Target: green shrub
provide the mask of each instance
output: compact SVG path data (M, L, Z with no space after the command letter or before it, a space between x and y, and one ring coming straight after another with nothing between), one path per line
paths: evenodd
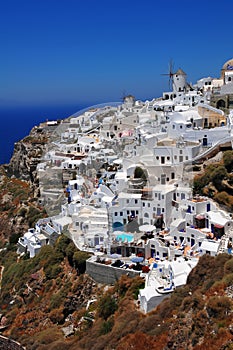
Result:
M110 293L105 293L107 294L103 295L99 301L97 308L97 310L98 316L106 320L117 310L117 303L116 301Z
M51 296L50 305L50 310L57 309L61 307L63 305L64 301L64 296L61 290L60 292L56 293Z
M232 172L233 168L233 152L232 150L228 150L223 153L223 160L225 168L226 168L229 173Z
M82 251L76 251L73 255L73 262L74 266L78 271L81 274L85 272L86 268L86 261L90 256L90 254L86 252Z
M56 279L59 274L61 271L61 266L60 268L59 264L54 264L56 265L49 265L44 267L44 269L45 275L47 279Z
M61 234L57 240L55 246L56 250L62 253L64 257L65 255L66 257L66 251L67 247L71 242L70 237L69 239L66 235L62 234Z
M109 320L105 321L103 321L103 323L101 325L100 331L100 335L104 335L110 332L111 332L112 329L114 325L114 318L113 317L109 318Z
M233 258L232 258L226 262L224 266L224 272L225 274L229 274L233 273Z
M232 305L232 303L228 297L224 296L214 296L209 298L207 305L207 311L210 317L212 317L221 320L225 318L228 313L231 309Z

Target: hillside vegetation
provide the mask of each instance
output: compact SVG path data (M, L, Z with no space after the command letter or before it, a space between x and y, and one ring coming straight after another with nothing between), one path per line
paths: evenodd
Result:
M30 227L33 227L38 219L47 216L44 208L38 205L37 200L34 196L32 189L29 182L25 180L18 179L14 177L10 178L3 166L0 169L0 246L2 246L10 240L12 242L17 242L18 238L24 234Z
M204 167L204 171L195 176L193 182L193 190L194 194L205 195L210 197L220 204L225 206L229 211L233 210L233 150L228 150L223 153L222 161L210 164Z
M132 279L125 275L113 286L105 286L95 283L85 272L85 261L88 257L88 253L80 252L67 237L62 235L57 242L56 247L45 246L35 258L31 259L19 260L12 248L2 251L1 263L4 267L0 302L2 315L1 322L3 334L19 341L30 350L54 349L81 350L85 349L102 350L144 349L148 348L166 350L171 349L214 350L233 349L233 258L226 254L219 255L215 258L207 255L201 257L197 267L191 272L186 286L178 289L168 298L163 301L156 309L146 315L140 311L137 301L138 290L143 287L144 283L143 279L139 277ZM72 329L69 336L65 337L66 329Z

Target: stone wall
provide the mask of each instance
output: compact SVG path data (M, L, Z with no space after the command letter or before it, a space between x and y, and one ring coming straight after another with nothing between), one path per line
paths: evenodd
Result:
M130 277L135 277L141 273L138 271L127 269L118 268L103 264L92 261L92 258L86 261L86 273L90 275L96 282L106 284L114 284L121 276L126 274Z

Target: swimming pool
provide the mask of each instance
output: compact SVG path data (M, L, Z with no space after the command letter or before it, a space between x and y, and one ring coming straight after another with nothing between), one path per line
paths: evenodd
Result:
M127 242L132 242L134 238L134 236L135 235L131 234L121 233L123 234L118 234L116 237L116 238L119 242L121 240L123 242L127 240Z

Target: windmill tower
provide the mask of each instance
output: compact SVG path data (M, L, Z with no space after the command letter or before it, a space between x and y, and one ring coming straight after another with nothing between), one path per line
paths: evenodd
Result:
M174 70L174 66L172 60L171 60L169 64L169 69L168 73L162 74L163 75L169 76L169 88L172 89L173 93L176 94L179 92L185 92L186 90L187 85L186 78L186 74L180 67L175 73Z
M176 93L182 92L186 92L187 85L186 76L187 76L185 72L180 68L176 71L178 72L173 73L172 78L173 82L172 87L173 85L173 92Z

